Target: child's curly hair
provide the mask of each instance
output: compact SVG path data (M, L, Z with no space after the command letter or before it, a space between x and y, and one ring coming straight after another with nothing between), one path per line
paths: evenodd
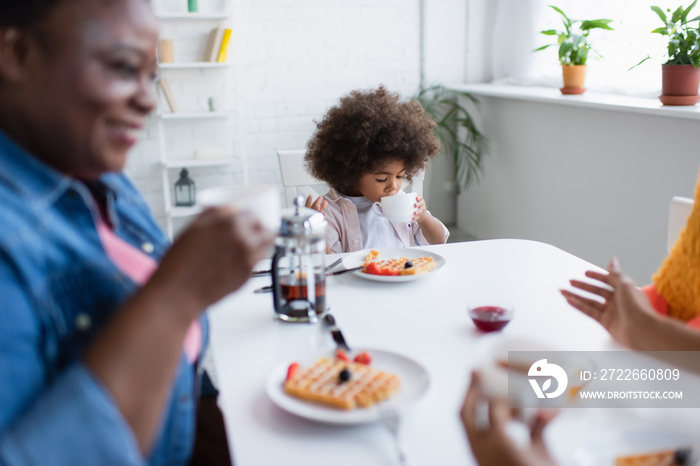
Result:
M332 107L317 126L316 131L309 142L305 160L307 170L314 176L341 192L349 192L355 187L363 174L370 173L395 160L401 160L405 163L406 178L410 181L417 172L424 169L429 159L440 151L440 142L433 132L436 124L424 111L418 101L400 102L398 94L390 92L381 84L376 90L355 90L341 99L339 105Z

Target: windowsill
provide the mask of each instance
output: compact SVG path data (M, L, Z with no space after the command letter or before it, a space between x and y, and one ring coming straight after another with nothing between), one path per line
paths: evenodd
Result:
M641 98L600 93L588 91L581 95L562 95L558 89L554 88L534 87L498 84L461 84L447 86L449 89L468 92L477 96L493 97L528 101L549 103L579 107L638 113L651 115L700 120L700 106L663 106L658 99Z

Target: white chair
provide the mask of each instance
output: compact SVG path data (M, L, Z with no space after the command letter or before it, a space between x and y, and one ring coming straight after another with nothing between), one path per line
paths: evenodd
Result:
M285 193L285 198L287 206L293 206L293 202L294 198L300 195L306 197L311 194L314 199L320 195L311 186L322 185L327 189L327 185L322 181L315 178L305 170L304 162L305 150L277 151L281 175ZM413 181L410 183L404 182L403 187L404 191L409 192L415 192L422 196L425 172L421 171L413 177Z
M409 183L405 181L402 187L405 192L414 192L422 196L423 194L423 185L425 177L425 170L424 170L417 173L413 178L412 182Z
M689 198L674 196L670 202L667 235L667 252L670 252L678 237L681 231L686 225L688 216L689 216L693 207L694 201Z
M311 194L314 199L321 195L314 190L311 186L320 185L326 185L323 181L317 179L307 172L304 166L304 162L305 150L291 150L287 151L279 151L277 152L281 175L285 193L286 206L291 207L295 198L300 195L306 197Z

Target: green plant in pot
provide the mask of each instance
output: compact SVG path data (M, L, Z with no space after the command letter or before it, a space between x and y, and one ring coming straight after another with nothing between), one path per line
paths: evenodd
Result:
M449 89L441 85L433 85L422 89L412 98L420 103L426 112L433 117L437 124L436 133L442 144L441 151L452 158L454 165L453 179L454 185L457 189L466 189L474 182L478 182L479 177L483 170L483 160L488 151L488 140L480 131L466 106L460 101L460 96L477 105L479 102L471 93Z
M686 8L680 6L672 12L669 8L666 12L657 6L650 7L660 18L664 25L651 32L669 37L667 49L668 59L662 66L662 94L659 98L664 105L695 105L698 101L698 88L700 81L700 29L699 24L700 16L688 19L689 14L696 4L696 0ZM690 23L698 23L693 27Z
M548 5L562 17L564 30L549 29L541 31L541 34L548 36L556 36L557 40L555 44L548 44L538 48L534 51L540 51L554 45L558 45L558 55L562 70L564 84L560 91L564 94L580 94L585 92L584 82L587 68L586 64L590 54L600 55L593 49L589 40L589 35L592 29L614 30L609 24L613 21L609 19L579 20L571 20L559 7Z

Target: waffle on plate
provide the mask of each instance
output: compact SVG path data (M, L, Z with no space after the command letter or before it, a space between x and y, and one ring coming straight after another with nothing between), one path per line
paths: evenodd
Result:
M312 367L297 370L287 378L284 384L284 389L287 394L306 401L319 403L345 410L349 410L361 407L368 407L391 396L400 385L400 380L397 375L380 371L364 364L326 357L319 359Z
M616 458L615 466L677 466L694 464L692 452L688 447L683 449L673 450L672 449L656 451L643 454L639 454L620 456Z
M365 258L364 266L362 272L371 274L382 275L415 275L429 272L435 268L435 262L434 258L429 256L409 259L404 257L396 259L392 259L378 260L380 253L372 249Z

